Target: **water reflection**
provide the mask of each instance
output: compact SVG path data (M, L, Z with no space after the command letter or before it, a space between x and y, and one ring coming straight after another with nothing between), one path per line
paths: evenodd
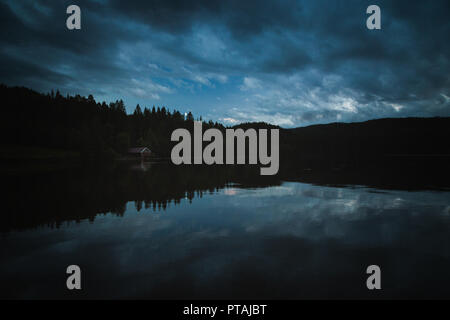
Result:
M146 171L115 168L94 174L80 171L52 173L39 177L22 176L16 183L16 188L29 181L29 190L24 193L32 198L32 202L11 198L16 203L10 206L20 218L7 214L9 225L3 224L2 246L0 270L1 296L9 298L186 298L387 298L450 297L450 236L450 198L448 192L430 190L426 191L383 190L364 187L332 187L257 177L251 178L249 171L224 171L213 168L177 168L157 167L155 163ZM76 293L65 290L65 268L70 264L79 264L83 271L83 291ZM365 286L365 267L376 263L382 267L382 292L369 292ZM57 229L46 227L47 223L58 225Z
M213 167L173 166L163 163L125 162L109 167L79 167L57 170L31 172L21 172L3 175L1 181L5 195L5 208L1 225L1 231L8 231L16 229L24 229L41 225L46 225L52 227L59 227L63 221L79 221L86 219L93 221L98 214L110 213L121 216L125 213L127 201L135 201L138 208L151 208L155 211L165 210L171 205L178 205L182 199L188 199L190 203L195 197L202 198L205 193L213 193L237 181L243 187L263 187L280 183L279 178L273 177L265 179L258 176L254 168L239 167L233 168Z

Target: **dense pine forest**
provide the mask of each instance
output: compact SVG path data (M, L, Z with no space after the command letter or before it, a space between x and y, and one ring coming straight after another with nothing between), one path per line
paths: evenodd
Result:
M73 96L62 96L58 91L44 94L22 87L8 87L0 84L0 92L3 102L3 113L1 118L2 144L8 146L36 147L69 151L74 151L84 158L97 159L112 158L125 154L128 148L146 146L150 147L154 154L159 157L170 157L170 134L177 128L191 128L195 117L189 112L186 117L177 110L171 111L165 107L154 107L150 108L137 105L133 114L127 114L123 100L108 103L96 101L93 96L83 97L79 95ZM224 128L221 124L210 122L204 124L205 128L211 127Z

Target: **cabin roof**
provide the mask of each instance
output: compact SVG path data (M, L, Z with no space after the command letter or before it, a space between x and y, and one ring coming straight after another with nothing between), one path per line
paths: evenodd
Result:
M133 147L135 148L130 148L128 149L128 153L137 153L150 152L152 151L148 148L146 147Z

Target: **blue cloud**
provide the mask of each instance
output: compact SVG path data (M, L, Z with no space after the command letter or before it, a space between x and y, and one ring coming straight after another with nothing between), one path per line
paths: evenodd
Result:
M367 1L205 1L77 1L82 10L82 31L70 31L65 28L65 9L70 3L46 0L18 2L9 0L0 0L0 59L2 63L0 81L10 85L25 85L43 92L58 88L63 93L93 94L97 99L112 100L123 98L130 113L138 102L142 106L162 105L202 115L204 119L233 124L243 121L265 121L289 127L337 121L357 121L383 117L414 116L450 116L450 77L450 45L447 39L450 29L448 17L449 1L417 2L379 0L382 13L382 31L369 31L365 26Z

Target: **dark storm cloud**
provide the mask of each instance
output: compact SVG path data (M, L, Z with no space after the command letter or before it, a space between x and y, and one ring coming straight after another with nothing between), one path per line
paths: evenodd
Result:
M139 35L127 32L120 24L103 17L101 7L88 5L92 2L86 2L82 15L84 26L89 26L77 32L67 32L65 25L67 16L65 12L69 3L51 1L27 2L9 2L5 1L1 3L0 30L2 30L1 46L2 64L1 76L3 81L15 84L33 85L34 89L43 90L55 87L64 87L75 83L75 91L85 89L79 86L88 78L102 79L120 76L124 71L115 64L116 55L114 51L121 39L135 40Z
M146 1L127 1L113 0L109 2L111 10L122 13L124 17L134 19L171 33L184 33L189 32L192 26L198 24L223 24L236 38L244 38L248 36L255 36L268 29L293 29L301 25L297 15L302 11L299 1L283 0L268 2L253 0L243 1L239 0L219 1L204 0L192 1L175 0L169 1L162 0Z
M70 77L66 75L57 73L30 62L17 59L1 54L0 58L3 64L0 70L0 78L8 78L13 81L19 82L24 79L28 78L37 82L40 81L48 83L46 84L61 83L70 81Z
M367 6L374 3L365 0L329 1L183 1L179 0L131 1L108 0L76 1L82 10L82 29L73 33L65 28L65 10L73 1L18 1L0 0L0 58L2 63L0 81L13 85L27 85L42 91L59 88L71 93L93 93L105 99L123 97L130 104L140 102L151 104L158 100L164 104L185 105L194 112L226 121L266 120L289 126L340 120L364 120L383 116L450 115L449 95L450 45L448 41L450 1L375 1L382 9L382 30L370 31L365 26Z

